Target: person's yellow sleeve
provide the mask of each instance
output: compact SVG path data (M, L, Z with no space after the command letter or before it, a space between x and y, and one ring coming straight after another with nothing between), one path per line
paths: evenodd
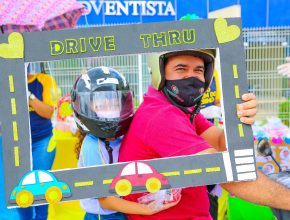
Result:
M51 106L56 107L58 99L58 87L57 87L55 79L50 75L46 74L38 74L37 78L39 82L43 85L43 99L42 101L46 104Z
M220 83L218 73L216 69L214 71L214 79L216 83L216 101L215 99L216 104L220 103L221 92L220 87Z

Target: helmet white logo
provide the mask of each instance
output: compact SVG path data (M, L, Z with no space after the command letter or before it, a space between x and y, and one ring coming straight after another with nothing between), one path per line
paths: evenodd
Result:
M101 68L104 74L110 74L110 69L108 67L102 66Z
M97 85L108 84L114 84L118 85L119 84L118 79L114 78L101 78L96 80L97 84Z
M82 74L81 78L85 83L85 87L90 90L91 90L91 86L90 79L88 75L89 74Z

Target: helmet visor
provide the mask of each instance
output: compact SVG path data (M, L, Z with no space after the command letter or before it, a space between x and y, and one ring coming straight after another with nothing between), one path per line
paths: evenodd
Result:
M76 111L80 114L85 115L89 118L94 119L106 119L119 118L121 113L122 107L122 92L120 91L97 91L93 92L82 92L77 94L76 102L75 103L76 106L74 106Z

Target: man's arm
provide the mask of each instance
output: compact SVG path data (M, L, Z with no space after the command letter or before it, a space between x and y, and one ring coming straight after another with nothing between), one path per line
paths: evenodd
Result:
M247 94L242 95L242 99L244 102L240 104L238 104L237 115L242 123L251 125L253 124L255 120L255 116L257 112L256 106L257 106L256 96L254 94L250 93L245 93ZM222 129L212 126L200 135L203 138L212 146L218 151L224 151L226 150L225 143L225 137L224 132Z
M256 173L258 175L256 180L250 181L236 182L222 183L220 184L224 189L238 197L247 201L261 205L267 206L280 209L290 210L290 189L284 186L279 183L272 180L268 177L260 172ZM198 153L198 154L215 153L218 151L214 148L210 148L205 150Z
M257 180L252 181L236 182L227 183L219 184L226 190L240 198L250 202L275 208L290 210L290 190L284 186L272 180L268 177L262 173L258 172ZM252 94L246 94L242 97L245 102L239 105L237 114L240 118L241 122L248 124L254 124L254 117L257 111L256 108L256 97ZM225 150L225 140L223 131L215 127L212 127L207 130L201 135L210 144L216 149L212 148L199 152L199 154L209 153L213 153Z
M268 177L260 172L258 174L257 180L253 181L239 182L224 183L220 185L229 192L240 198L250 202L271 207L281 209L290 210L290 190L284 186L272 180Z
M203 138L212 146L218 151L221 152L226 150L225 141L225 136L223 130L217 127L213 126L212 126L200 135Z

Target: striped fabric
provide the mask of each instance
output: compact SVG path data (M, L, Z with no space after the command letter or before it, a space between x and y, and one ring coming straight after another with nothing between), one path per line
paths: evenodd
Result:
M0 24L2 33L9 33L15 31L22 32L26 32L56 30L75 27L75 25L80 16L86 11L83 5L75 0L20 0L14 1L0 0Z

